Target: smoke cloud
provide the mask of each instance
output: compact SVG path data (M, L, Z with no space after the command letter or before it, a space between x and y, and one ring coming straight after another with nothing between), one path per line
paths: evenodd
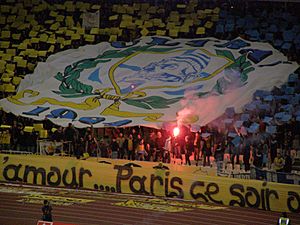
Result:
M241 80L241 76L240 72L236 70L231 69L225 71L221 77L217 79L217 84L211 89L207 95L199 97L198 92L194 90L185 92L184 98L181 101L182 110L177 113L177 124L179 125L188 124L188 122L198 117L196 124L202 126L206 125L220 116L224 113L227 107L240 106L245 99L244 97L248 95L239 89L243 88L243 84ZM246 95L241 96L241 92ZM250 102L251 98L251 95L249 99Z

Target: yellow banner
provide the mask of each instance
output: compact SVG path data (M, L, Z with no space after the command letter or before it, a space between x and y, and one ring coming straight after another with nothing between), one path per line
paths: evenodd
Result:
M205 175L209 171L205 171L198 167L190 166L185 167L177 165L152 163L147 162L103 159L105 158L81 160L51 156L13 155L0 154L0 181L32 184L37 185L45 185L55 187L78 188L92 189L100 191L168 197L214 203L222 205L231 206L248 207L272 211L284 211L298 213L300 212L300 186L266 182L254 180L243 180Z

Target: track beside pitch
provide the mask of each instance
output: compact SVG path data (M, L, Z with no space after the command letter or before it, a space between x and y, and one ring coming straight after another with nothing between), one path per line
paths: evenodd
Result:
M44 199L50 200L53 206L53 218L56 221L81 225L131 225L153 224L157 225L161 224L180 225L184 224L199 225L266 225L275 224L280 214L276 212L271 212L246 208L230 207L175 200L171 199L164 199L118 194L104 193L92 191L81 191L28 186L24 187L0 185L0 196L1 200L0 209L0 225L36 225L37 221L41 218L41 207ZM300 224L300 215L294 214L290 214L293 224Z

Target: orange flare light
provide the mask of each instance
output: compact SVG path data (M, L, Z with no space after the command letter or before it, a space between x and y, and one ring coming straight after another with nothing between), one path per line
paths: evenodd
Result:
M180 131L181 130L177 127L176 126L173 130L173 134L175 138L176 137L179 135Z

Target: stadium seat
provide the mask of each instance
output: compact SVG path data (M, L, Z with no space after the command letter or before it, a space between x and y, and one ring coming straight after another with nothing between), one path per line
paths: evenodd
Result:
M12 84L16 86L18 86L20 83L22 79L21 77L14 76L12 80Z
M283 33L283 40L286 42L292 42L294 39L296 35L293 31L294 30L285 30Z
M266 33L265 36L265 40L268 41L272 42L273 40L274 34L272 33Z
M281 48L282 50L286 50L286 51L290 50L290 49L292 45L292 43L288 42L286 42L282 44Z
M8 93L12 93L16 92L15 86L14 85L9 83L10 84L4 84L4 91Z
M244 33L249 36L249 40L254 41L259 41L260 39L260 35L258 31L259 30L253 29L255 30L248 30Z

